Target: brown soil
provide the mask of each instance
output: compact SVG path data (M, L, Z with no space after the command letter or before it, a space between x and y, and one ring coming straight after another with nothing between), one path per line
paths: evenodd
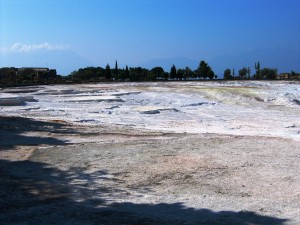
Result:
M300 143L289 139L257 137L230 136L211 134L170 134L143 132L135 130L127 130L121 127L101 127L75 126L59 121L38 121L30 119L2 117L0 131L0 174L1 178L0 191L0 224L240 224L244 225L255 224L300 224L300 150Z

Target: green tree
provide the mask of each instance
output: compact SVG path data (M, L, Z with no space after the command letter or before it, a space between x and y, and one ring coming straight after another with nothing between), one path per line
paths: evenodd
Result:
M204 79L208 78L213 79L214 77L214 73L210 66L208 66L208 64L203 60L201 61L200 61L199 65L196 71L195 72L199 78L203 78Z
M244 67L238 71L239 73L239 78L241 79L245 79L247 74L247 69L248 68Z
M111 65L107 64L105 70L105 76L106 80L111 80L112 78L112 76L110 66Z
M170 75L168 72L164 72L163 76L164 78L164 80L168 80L169 79L169 75Z
M147 69L139 67L135 67L137 68L132 68L128 69L130 70L130 80L133 81L144 81L148 78L147 77L149 71Z
M258 71L260 71L260 66L261 68L259 60L256 65L255 63L255 69Z
M155 73L149 71L147 74L147 80L149 81L153 81L157 80L157 75L156 77Z
M183 79L184 78L186 80L191 78L192 76L193 78L193 71L188 67L186 67L184 71Z
M247 79L250 80L251 78L251 70L249 66L247 69Z
M18 69L13 67L6 67L4 68L0 68L0 83L5 84L15 84L17 83L17 79Z
M116 60L115 67L115 79L118 80L119 79L119 75L118 64Z
M224 72L224 79L229 80L233 79L233 76L231 74L231 70L230 69L226 69Z
M201 60L198 68L197 71L199 77L204 79L207 78L208 70L208 65L203 59L202 62Z
M211 81L215 76L215 75L211 68L209 66L207 76Z
M277 78L277 69L269 68L264 68L260 70L259 77L261 77L261 79L264 79L273 80Z
M34 69L30 68L26 68L21 72L19 72L19 73L22 78L22 83L32 83L34 79L35 74L36 76L36 71L35 73Z
M259 60L256 64L255 62L255 68L256 72L254 76L255 79L262 79L261 75L260 77L260 72L261 68L260 70L261 66Z
M175 66L174 64L171 68L170 73L170 77L171 79L175 79L177 76L177 71Z
M80 82L78 83L87 82L92 82L99 81L101 76L104 76L100 74L103 73L103 68L99 67L87 67L85 68L80 68L79 70L75 71L73 71L70 75L72 81L75 82Z
M165 73L162 67L155 67L150 70L150 75L152 78L152 80L154 76L156 80L158 78L162 78L164 77L164 73Z
M125 73L125 80L128 80L130 77L128 66L126 64Z
M96 73L99 80L101 80L105 79L105 69L101 67L97 67L96 69Z
M182 80L184 76L184 70L182 69L178 69L177 72L177 78L180 80Z

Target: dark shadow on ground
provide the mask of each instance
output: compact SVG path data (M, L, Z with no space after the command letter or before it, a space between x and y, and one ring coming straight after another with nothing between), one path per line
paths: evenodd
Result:
M77 133L65 124L57 122L48 122L40 121L32 119L20 117L10 117L0 116L0 150L14 149L14 146L19 145L39 145L43 144L52 145L58 145L65 144L64 141L51 137L41 137L37 135L25 135L26 133L31 132L59 133L63 134L70 133Z
M215 212L208 209L204 209L186 208L182 203L168 204L141 204L114 202L111 205L107 200L109 197L117 194L122 195L127 195L123 191L113 188L106 188L100 183L104 179L110 179L107 175L109 171L97 171L93 173L86 173L85 168L73 168L63 171L44 163L25 161L14 162L5 160L0 160L0 224L99 224L146 224L150 225L157 224L200 224L211 225L215 224L228 225L247 225L251 224L262 225L283 225L286 220L284 219L265 216L250 212L240 211L242 212L225 211Z

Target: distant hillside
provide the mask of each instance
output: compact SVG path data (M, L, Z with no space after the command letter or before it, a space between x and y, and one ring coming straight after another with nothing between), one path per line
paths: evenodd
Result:
M29 53L23 52L17 52L8 54L1 58L0 67L47 67L51 68L56 69L58 74L63 75L69 75L73 71L78 69L82 67L90 66L94 65L86 59L80 56L74 52L70 50L56 50L52 51L41 50ZM21 63L15 63L17 62L23 62ZM30 53L30 58L29 56Z
M217 56L210 59L200 55L198 60L185 57L162 58L152 59L138 65L132 65L127 62L123 62L124 65L128 65L130 67L138 67L138 66L149 69L159 66L163 68L168 73L174 63L177 69L186 67L187 66L194 70L198 67L200 61L205 60L213 70L218 77L221 78L225 69L235 69L237 75L239 69L249 66L253 75L254 71L254 66L255 62L260 61L262 67L277 68L279 73L285 72L289 72L292 70L298 72L300 71L300 54L297 50L284 50L280 51L278 49L274 50L259 50L236 54L229 54ZM98 66L92 62L82 57L73 51L69 50L40 50L29 53L23 52L16 52L3 55L0 60L0 67L47 67L56 69L58 74L63 75L69 75L72 71L89 66Z
M249 67L254 74L254 66L255 62L260 61L262 67L277 68L279 72L289 72L292 70L296 71L300 71L300 53L296 50L284 50L280 51L277 49L275 50L258 50L246 52L238 54L229 54L217 56L210 59L207 59L204 57L199 56L199 60L196 60L184 57L166 58L153 59L145 62L139 65L140 66L149 69L151 69L157 66L161 66L164 70L169 72L171 67L173 64L178 68L184 68L188 65L193 71L197 68L201 60L205 60L212 68L215 73L220 77L222 77L224 70L228 68L232 69L235 68L236 72L243 67Z
M184 68L187 66L194 70L195 69L198 67L200 60L199 61L192 59L184 57L175 57L173 58L163 58L153 59L145 62L138 66L140 66L149 69L151 69L158 66L162 67L165 71L169 72L173 64L175 65L177 69L180 68Z
M252 74L254 71L254 66L255 62L260 61L262 68L266 67L271 68L277 68L279 73L284 72L289 72L292 70L296 71L300 71L300 54L295 50L289 50L291 51L284 50L280 51L278 49L274 50L261 50L251 51L239 54L231 55L229 54L225 55L221 55L217 57L212 58L211 60L207 60L209 64L217 74L223 73L226 68L230 68L231 69L235 68L237 74L239 68L240 70L243 66L251 68Z

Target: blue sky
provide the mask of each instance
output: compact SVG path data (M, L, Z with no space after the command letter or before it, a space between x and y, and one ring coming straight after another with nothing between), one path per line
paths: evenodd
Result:
M207 61L218 74L228 67L238 69L242 66L253 66L256 60L260 61L263 67L277 67L280 72L293 70L300 71L300 0L294 0L0 0L0 66L48 66L57 69L59 73L66 74L83 66L105 66L107 62L113 66L116 59L120 66L134 66L145 65L152 60L167 60L177 62L181 60L193 62L198 62L203 59Z

